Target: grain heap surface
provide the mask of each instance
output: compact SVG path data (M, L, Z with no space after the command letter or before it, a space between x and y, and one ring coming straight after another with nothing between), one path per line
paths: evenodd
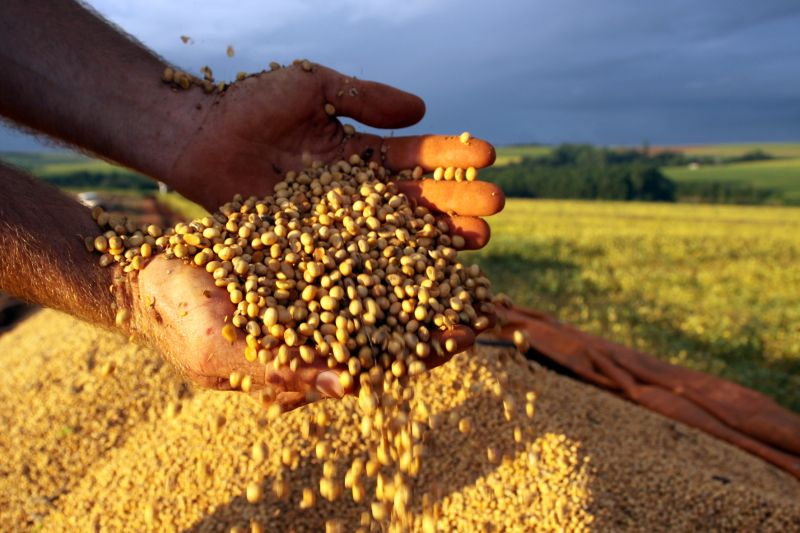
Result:
M300 509L304 488L314 485L322 475L313 440L302 438L308 420L329 417L329 440L340 479L354 457L362 456L370 443L361 441L348 400L318 402L268 422L261 407L241 393L191 392L151 351L130 345L127 340L52 311L41 311L0 337L0 396L4 405L0 443L0 520L14 530L71 531L81 530L166 531L250 531L251 521L264 531L322 531L326 520L337 519L347 532L356 529L368 504L355 504L347 494L333 503L318 497L312 508ZM520 359L514 351L480 348L414 380L415 399L424 398L437 423L426 440L424 468L412 482L415 496L411 508L430 507L439 531L464 530L731 530L788 531L800 529L800 483L763 462L703 434ZM248 503L249 483L264 478L259 503ZM289 494L280 501L271 488L280 474ZM282 468L279 450L289 447L298 453ZM414 527L419 530L434 530L419 512ZM374 491L375 479L370 477L367 488Z

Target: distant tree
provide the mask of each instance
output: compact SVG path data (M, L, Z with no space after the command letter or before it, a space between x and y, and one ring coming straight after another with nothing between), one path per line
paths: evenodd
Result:
M675 185L661 173L653 163L639 151L598 149L589 145L573 144L562 144L547 155L535 158L525 158L517 163L501 167L488 169L482 172L482 177L498 184L508 196L544 198L577 198L627 200L674 201Z
M740 156L732 158L727 161L731 162L738 162L759 161L775 159L772 155L760 149L754 149L756 150L749 151L745 153Z

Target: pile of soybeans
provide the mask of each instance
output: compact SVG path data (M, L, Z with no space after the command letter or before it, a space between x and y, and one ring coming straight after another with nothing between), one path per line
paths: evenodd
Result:
M4 407L0 414L0 521L14 531L260 531L323 531L325 520L338 519L346 532L355 530L370 506L343 496L333 503L319 497L312 508L302 509L303 490L322 478L314 442L303 437L305 423L318 417L327 417L332 454L343 478L346 465L368 453L370 443L360 439L352 418L354 398L323 400L268 421L262 408L244 394L193 390L155 353L130 343L126 338L45 309L0 336L0 400ZM423 397L442 424L430 433L422 471L411 483L420 498L409 506L422 515L421 494L430 493L437 531L710 531L797 531L800 527L800 483L761 460L702 433L521 359L515 351L478 347L411 381L417 399ZM511 422L504 420L502 399L494 393L498 384L518 405ZM256 505L247 502L247 483L263 479L264 495ZM287 470L281 466L281 449L296 450L295 465ZM287 494L281 498L270 489L280 474L287 483ZM463 434L457 426L467 417L472 431ZM533 403L532 418L523 411L526 404ZM494 463L487 458L489 448L495 452Z

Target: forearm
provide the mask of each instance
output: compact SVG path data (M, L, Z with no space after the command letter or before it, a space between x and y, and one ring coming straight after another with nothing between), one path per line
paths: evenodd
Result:
M0 104L0 114L14 121L159 179L169 181L171 167L207 110L206 97L198 88L178 92L159 80L165 65L159 58L72 0L3 0L0 4Z
M55 189L15 169L0 164L0 271L0 290L19 298L67 312L90 322L106 326L114 325L117 296L109 290L116 269L99 267L97 256L86 251L83 238L99 234L99 230L88 209Z

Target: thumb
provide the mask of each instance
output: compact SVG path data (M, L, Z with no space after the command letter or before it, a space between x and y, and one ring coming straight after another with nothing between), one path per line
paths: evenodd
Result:
M378 82L360 80L321 66L319 71L323 77L323 88L326 99L335 107L336 115L348 117L369 126L380 128L401 128L410 126L420 121L425 113L425 105L422 99L415 95Z

